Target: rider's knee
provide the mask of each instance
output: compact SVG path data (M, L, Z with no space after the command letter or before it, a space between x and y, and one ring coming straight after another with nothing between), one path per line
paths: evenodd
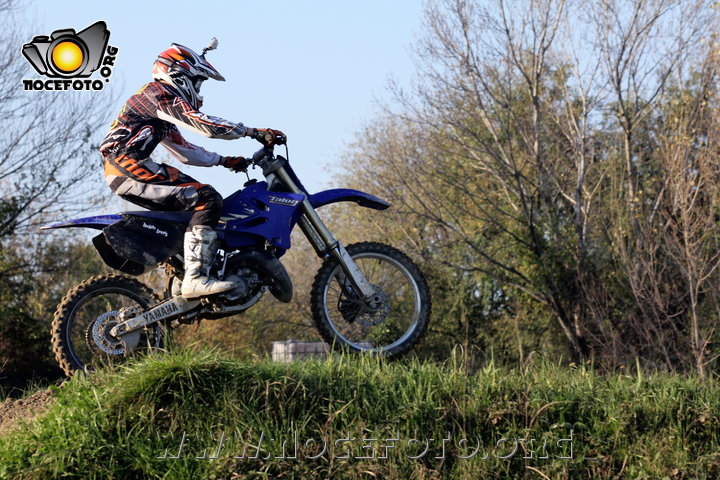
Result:
M194 210L189 227L196 225L207 225L214 228L217 224L221 214L223 203L223 198L214 188L207 186L198 190L198 203Z

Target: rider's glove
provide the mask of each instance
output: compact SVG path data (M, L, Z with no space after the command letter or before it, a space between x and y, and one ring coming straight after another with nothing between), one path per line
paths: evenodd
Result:
M242 156L222 156L219 164L235 172L241 172L246 171L247 167L251 164L251 161Z
M282 145L286 143L286 137L284 133L278 130L268 129L255 129L254 139L260 142L263 146L267 146Z

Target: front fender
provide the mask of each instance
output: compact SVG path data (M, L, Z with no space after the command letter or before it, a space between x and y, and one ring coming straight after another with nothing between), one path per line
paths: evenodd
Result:
M97 216L88 217L61 222L42 227L41 230L81 227L91 228L100 230L123 219L121 215L101 215Z
M307 197L314 208L318 208L330 204L340 202L355 202L361 206L378 210L384 210L389 208L390 204L370 194L361 191L350 189L332 189L316 193Z

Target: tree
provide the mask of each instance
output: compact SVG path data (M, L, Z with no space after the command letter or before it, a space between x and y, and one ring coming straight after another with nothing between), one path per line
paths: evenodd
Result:
M57 305L66 292L89 276L108 271L92 246L76 240L70 241L57 237L40 246L34 253L35 268L22 274L0 276L0 389L22 389L30 379L57 379L63 373L58 367L51 350L49 322ZM6 258L15 263L19 254L6 247L0 254L0 266L5 266Z
M24 91L21 79L35 76L31 67L19 51L19 46L29 41L35 32L22 28L21 13L12 0L3 0L0 4L0 20L3 25L0 42L8 53L0 63L0 116L4 124L0 138L0 239L13 235L29 235L40 224L62 212L77 212L98 204L100 197L95 193L101 189L100 158L97 149L100 140L98 128L107 125L114 111L115 97L110 89L87 92L70 92Z
M567 340L571 357L577 361L593 355L613 365L635 355L673 368L688 336L684 323L676 320L688 311L686 282L667 282L682 265L671 260L668 248L657 233L658 216L666 201L665 185L673 171L661 152L672 140L662 122L666 103L687 93L687 84L706 62L710 51L702 33L717 32L717 18L709 2L648 1L584 3L567 0L537 0L519 10L501 0L489 3L466 0L450 0L428 4L425 34L418 45L420 85L412 94L397 92L403 109L390 112L363 132L363 144L353 151L354 179L362 178L362 172L378 172L363 185L391 195L405 215L403 227L421 255L459 271L487 277L506 295L508 316L530 312L550 314ZM706 98L709 85L692 98ZM693 132L690 145L704 140Z
M687 319L687 341L679 345L687 344L696 370L703 379L707 376L706 366L712 359L708 358L709 348L714 336L720 301L719 276L720 262L720 228L718 224L720 195L720 162L717 156L717 146L720 139L720 125L716 117L717 107L717 63L715 55L711 54L691 85L679 85L675 94L666 99L663 105L663 132L659 136L658 157L662 164L664 175L657 221L653 223L667 255L667 261L679 275L678 281L683 285L682 313Z
M2 123L0 134L0 297L0 365L5 365L1 376L10 377L16 386L31 375L52 375L52 367L50 363L49 322L57 301L71 285L66 282L71 278L76 282L83 271L75 253L91 264L94 272L99 268L96 255L86 247L67 245L69 237L66 232L56 238L49 234L40 235L37 226L58 219L60 214L75 214L97 205L110 195L97 196L97 192L107 190L102 181L100 157L97 148L102 137L99 129L108 124L114 112L115 97L110 89L88 92L58 92L24 91L21 79L34 77L35 73L20 52L20 47L39 32L24 28L21 7L12 0L0 0L0 21L3 26L0 36L0 42L6 53L0 61L0 116ZM87 255L94 255L94 260L87 259Z

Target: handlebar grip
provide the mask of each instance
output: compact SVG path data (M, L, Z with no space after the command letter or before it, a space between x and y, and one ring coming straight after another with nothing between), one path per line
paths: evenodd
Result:
M276 130L264 129L256 129L256 134L252 137L259 141L265 146L278 145L282 145L286 143L287 139L285 135L281 132Z

